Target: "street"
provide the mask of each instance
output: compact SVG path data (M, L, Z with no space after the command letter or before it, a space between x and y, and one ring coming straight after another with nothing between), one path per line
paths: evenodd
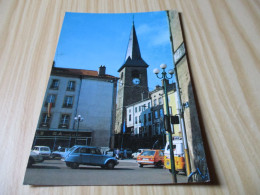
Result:
M25 175L24 184L39 185L105 185L111 185L152 184L172 184L172 180L171 175L167 169L161 168L156 168L153 166L145 166L140 169L136 161L137 160L129 159L119 160L119 165L115 166L114 170L102 169L98 166L90 166L82 165L77 169L72 169L66 166L64 161L58 160L46 160L43 162L38 164L34 164L31 168L27 168ZM186 183L188 178L184 175L177 175L178 183Z

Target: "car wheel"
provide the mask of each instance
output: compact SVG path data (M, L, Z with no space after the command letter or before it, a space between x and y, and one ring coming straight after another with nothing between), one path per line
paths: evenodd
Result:
M71 163L67 162L66 161L66 166L69 167L71 166Z
M113 161L109 161L106 166L107 166L108 169L113 169L115 165Z
M70 167L73 169L77 169L79 166L79 164L77 163L71 163Z
M162 162L160 161L156 163L155 166L155 167L160 168L162 166Z
M143 166L143 164L139 164L139 167L142 168Z

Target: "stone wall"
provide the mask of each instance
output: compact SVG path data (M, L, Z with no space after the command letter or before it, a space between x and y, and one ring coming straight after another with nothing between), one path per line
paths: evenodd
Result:
M202 137L201 136L201 131L197 113L197 111L191 81L188 65L187 56L186 52L183 57L175 64L177 72L182 103L189 102L189 107L184 109L184 123L185 123L187 139L191 166L192 171L195 171L198 166L202 168L203 173L206 168L206 161L200 161L205 158L205 154ZM168 14L169 19L169 23L172 39L173 52L175 52L184 41L178 12L174 11L169 11Z

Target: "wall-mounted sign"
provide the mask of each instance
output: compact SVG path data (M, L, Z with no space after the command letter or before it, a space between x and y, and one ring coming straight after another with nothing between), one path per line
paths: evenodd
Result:
M184 43L182 43L175 52L174 55L174 61L176 65L180 59L184 56L186 52L185 48Z

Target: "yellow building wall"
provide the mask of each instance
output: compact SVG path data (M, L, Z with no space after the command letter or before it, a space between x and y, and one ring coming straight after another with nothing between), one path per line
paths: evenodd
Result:
M168 96L168 102L171 115L172 116L176 115L178 113L177 110L177 102L176 91L172 91L174 90L167 92ZM174 130L174 134L171 135L174 137L182 137L182 135L181 131L180 126L179 124L174 124L176 125L173 125ZM166 113L166 106L165 99L165 95L163 95L164 109L164 113ZM168 135L167 137L167 142L168 140ZM166 135L168 134L167 132Z

